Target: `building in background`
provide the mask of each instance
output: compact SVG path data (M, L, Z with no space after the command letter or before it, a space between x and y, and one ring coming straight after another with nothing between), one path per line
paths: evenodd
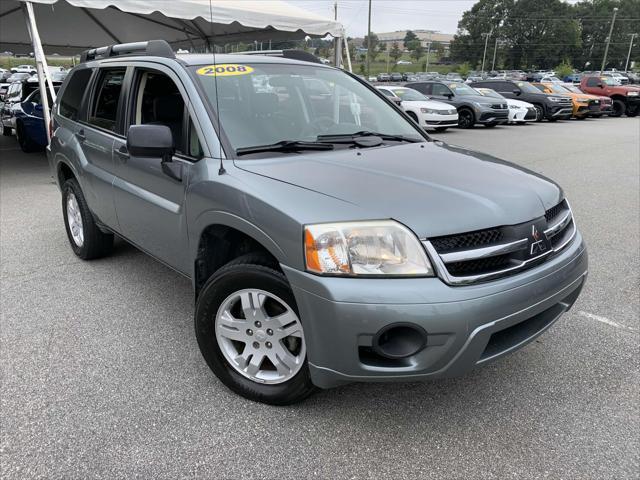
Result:
M454 37L454 34L446 34L431 30L412 30L416 35L425 49L428 49L430 43L436 42L442 45L444 51L444 55L448 57L450 44ZM379 42L384 43L392 44L397 42L400 47L403 48L403 42L408 30L401 30L399 31L379 33L376 32Z

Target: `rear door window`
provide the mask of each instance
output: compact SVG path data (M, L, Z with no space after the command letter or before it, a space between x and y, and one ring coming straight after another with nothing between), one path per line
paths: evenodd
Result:
M91 107L89 111L89 123L98 127L111 131L116 132L117 126L118 110L126 69L122 68L106 69L101 72L96 85L96 88Z
M92 69L84 69L73 72L65 88L59 104L59 114L72 120L77 120L85 90L92 74Z

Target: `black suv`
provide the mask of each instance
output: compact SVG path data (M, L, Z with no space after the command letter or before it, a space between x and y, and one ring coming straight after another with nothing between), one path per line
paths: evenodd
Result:
M532 104L535 106L537 113L536 121L541 121L546 118L549 121L555 121L559 119L565 120L571 118L573 110L572 101L570 97L554 94L550 94L544 93L529 83L524 81L510 80L488 80L471 83L472 87L490 88L498 92L507 98L521 100Z
M508 122L508 107L506 101L487 98L466 84L459 82L426 81L405 84L405 86L416 90L433 99L447 103L456 107L459 117L458 124L459 128L472 128L476 123L491 127Z

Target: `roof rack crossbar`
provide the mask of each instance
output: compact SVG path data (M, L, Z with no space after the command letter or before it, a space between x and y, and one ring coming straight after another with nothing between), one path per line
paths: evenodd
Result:
M138 42L122 44L118 44L86 50L81 55L81 63L92 60L128 55L137 55L156 56L170 58L175 58L175 55L170 45L164 40L152 40L144 42Z
M248 55L258 55L280 57L322 64L323 62L316 56L310 53L303 50L290 49L288 50L258 50L252 51L236 52L237 54Z

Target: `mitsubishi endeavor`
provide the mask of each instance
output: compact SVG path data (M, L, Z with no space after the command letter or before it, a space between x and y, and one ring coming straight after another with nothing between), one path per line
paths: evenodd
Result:
M116 234L191 280L195 294L195 332L202 355L213 372L230 389L250 399L280 405L300 401L315 390L355 382L415 381L458 375L519 349L553 325L576 301L587 276L587 252L564 191L551 180L497 158L435 141L383 94L355 76L327 65L281 57L246 55L176 55L163 40L90 49L67 77L53 108L48 159L62 194L62 214L71 249L85 261L110 254Z

